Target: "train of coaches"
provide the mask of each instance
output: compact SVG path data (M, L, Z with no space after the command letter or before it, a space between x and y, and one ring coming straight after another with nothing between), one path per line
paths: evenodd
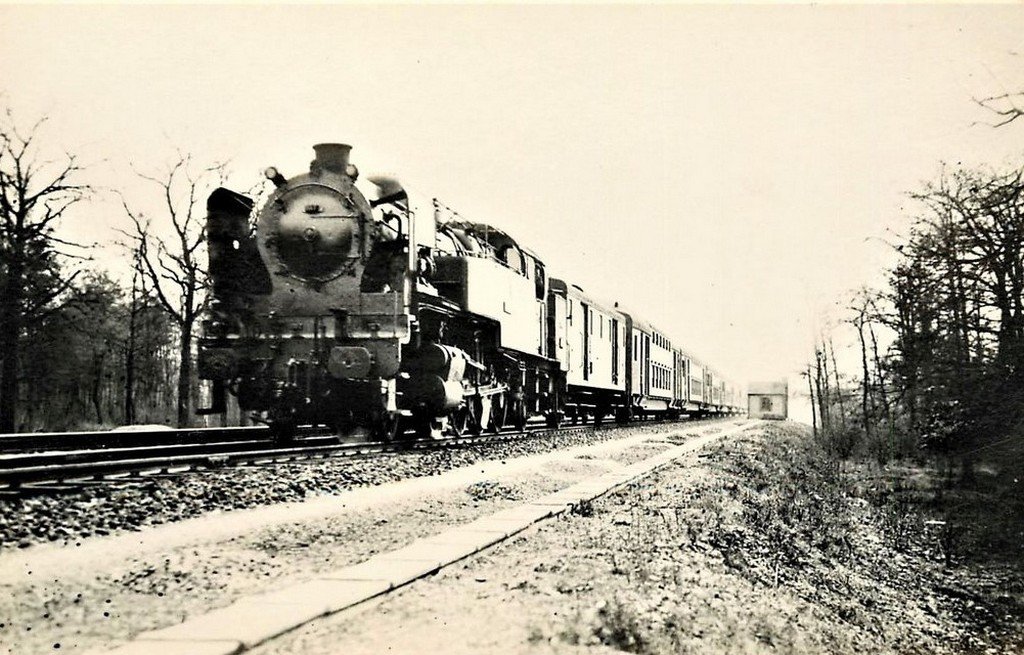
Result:
M228 392L235 396L240 407L267 422L281 436L304 424L328 425L342 435L368 432L380 440L495 431L542 416L548 425L740 412L744 401L738 388L642 317L618 305L602 303L571 281L550 277L542 260L499 228L463 219L435 199L418 197L391 176L361 178L345 144L319 144L308 172L288 179L272 167L265 172L275 189L259 209L250 197L218 188L208 199L209 270L214 302L200 342L199 376L212 381L213 405L204 411L223 412Z

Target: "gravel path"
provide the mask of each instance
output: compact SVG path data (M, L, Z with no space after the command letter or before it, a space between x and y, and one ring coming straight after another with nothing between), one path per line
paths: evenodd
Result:
M458 452L418 454L368 461L311 462L304 465L308 486L298 485L307 495L321 473L345 479L335 468L352 467L386 481L414 471L412 459L449 472L431 477L414 476L410 479L282 505L206 515L133 533L0 552L0 583L6 592L0 601L0 653L55 652L79 652L110 647L142 631L167 625L226 604L240 597L308 579L321 572L366 559L375 553L401 547L421 537L551 492L584 478L618 468L642 451L644 458L669 443L644 443L644 439L681 432L676 428L647 426L641 430L604 431L587 446L519 458L483 462L481 453ZM255 469L216 472L236 480L259 475L284 482L286 471ZM250 498L250 490L238 489L235 497ZM269 492L261 488L251 492L264 499ZM473 465L453 469L464 457ZM193 498L186 490L178 490L178 497ZM101 511L113 501L93 505ZM227 489L226 482L218 479L217 488ZM159 480L161 487L175 481ZM209 480L199 480L209 490Z

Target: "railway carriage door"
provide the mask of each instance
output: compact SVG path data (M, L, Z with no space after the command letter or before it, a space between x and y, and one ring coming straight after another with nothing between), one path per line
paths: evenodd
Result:
M650 377L650 343L651 345L650 335L644 333L642 339L642 363L641 361L643 372L643 392L645 395L649 395L651 382Z
M683 392L683 399L687 404L691 399L690 377L691 373L690 368L691 364L690 360L684 357L682 361L681 370L682 368Z
M544 267L540 262L532 258L534 266L534 271L535 295L538 314L538 323L539 335L538 352L541 356L554 357L556 353L550 352L546 352L546 347L549 342L548 336L546 330L548 324L547 317L547 282Z
M619 325L618 320L613 318L611 321L611 341L612 363L612 383L617 385L619 373Z
M553 311L554 321L554 332L553 336L554 344L554 353L552 353L562 365L563 369L567 370L570 369L567 348L567 323L569 315L568 301L565 297L558 295L552 294L554 299L554 307Z
M680 378L681 362L681 358L679 354L673 351L673 361L672 390L672 396L674 400L679 401L681 400L681 388L679 380Z
M592 320L590 314L590 310L587 304L581 303L581 308L583 316L583 379L588 381L591 367L591 353L590 355Z

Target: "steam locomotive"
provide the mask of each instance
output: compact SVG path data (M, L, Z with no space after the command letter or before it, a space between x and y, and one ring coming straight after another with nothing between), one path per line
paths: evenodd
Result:
M208 197L207 231L212 301L199 343L199 377L211 381L213 403L206 413L224 412L229 391L241 407L269 424L276 434L286 438L301 424L327 425L340 435L365 434L387 441L411 433L424 438L499 430L507 425L523 428L529 419L542 416L548 425L613 418L623 423L642 416L739 412L738 390L648 322L618 306L600 303L572 282L548 277L543 260L499 228L466 220L434 198L421 198L391 176L361 178L349 159L350 145L316 144L309 172L287 179L272 167L265 174L275 189L257 213L250 197L220 187Z

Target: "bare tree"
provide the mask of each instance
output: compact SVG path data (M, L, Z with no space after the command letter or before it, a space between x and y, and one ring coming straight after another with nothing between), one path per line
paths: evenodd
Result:
M136 419L135 386L136 362L138 339L139 315L144 307L143 298L142 277L140 273L141 266L138 260L136 250L133 260L133 267L132 284L130 292L128 310L128 330L124 348L124 379L123 404L124 422L129 425L135 423Z
M860 345L862 372L861 397L862 425L866 437L870 442L872 421L874 417L874 407L870 400L871 375L868 362L868 351L865 333L865 326L868 320L868 314L870 302L870 298L866 289L862 289L855 299L855 304L851 309L856 313L850 321L857 330Z
M801 374L806 376L808 382L809 396L812 412L812 436L816 439L818 435L818 426L816 400L813 382L813 374L809 365L806 371Z
M823 433L829 433L831 429L830 405L831 401L829 386L829 377L827 367L827 361L822 349L816 345L815 352L815 385L819 408L819 415L821 419L821 425Z
M993 127L1001 127L1011 123L1024 116L1024 92L1009 92L974 100L979 105L993 113L996 117Z
M225 164L197 167L189 154L179 153L162 175L152 175L135 171L139 178L153 185L159 196L159 215L152 218L122 197L123 208L133 224L125 234L131 239L137 271L163 311L171 318L178 330L177 425L184 428L191 422L192 347L196 323L206 306L208 278L204 265L205 236L201 200L211 187L223 184Z
M67 153L58 161L49 159L40 149L38 141L45 118L38 121L25 133L18 129L11 113L8 109L0 126L0 361L0 432L12 432L16 430L20 379L19 363L20 349L25 330L36 321L59 306L61 299L72 286L79 271L65 272L61 266L61 255L68 255L62 248L75 245L56 236L56 227L69 208L85 196L88 187L77 182L81 169L74 155Z
M830 334L827 345L828 351L831 351L832 369L836 382L836 395L839 404L840 424L845 431L846 426L846 413L841 380L839 370L836 359L832 337ZM826 346L823 339L823 351Z

